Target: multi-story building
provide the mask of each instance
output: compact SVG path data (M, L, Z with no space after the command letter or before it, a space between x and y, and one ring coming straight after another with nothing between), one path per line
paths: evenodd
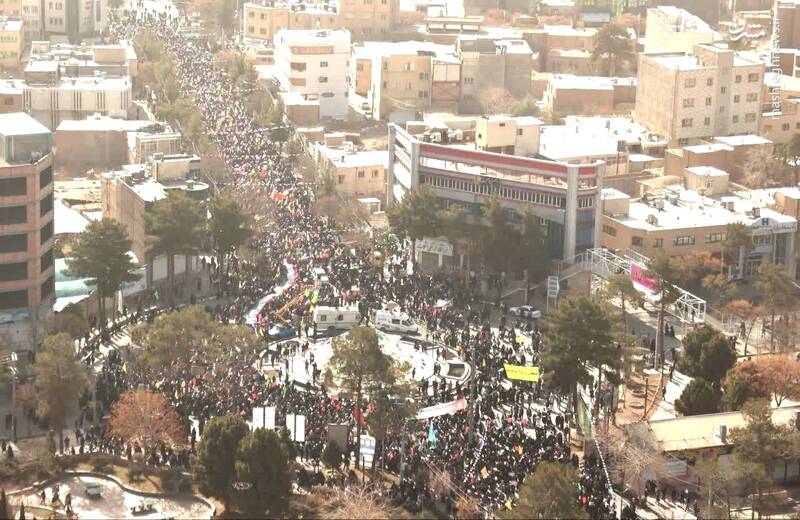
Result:
M24 23L24 35L26 44L34 40L41 40L44 36L43 14L44 12L41 0L19 0L21 12L21 16Z
M714 136L757 134L761 115L762 86L766 66L762 63L739 55L731 50L709 45L695 45L693 54L679 53L640 54L635 112L635 120L657 134L665 136L671 145L677 144L684 145Z
M600 243L603 247L623 253L631 250L650 258L662 251L673 258L692 252L707 252L719 258L723 252L722 244L729 224L740 223L748 227L753 239L752 246L741 247L736 262L729 266L729 273L736 278L753 278L762 263L771 262L784 265L788 274L794 276L796 269L795 246L797 219L762 206L748 199L729 193L727 172L711 167L687 167L683 184L663 187L656 193L649 194L646 199L634 199L618 190L606 189L603 194L603 211Z
M338 133L324 134L323 142L315 144L314 154L320 176L329 178L337 194L346 197L382 197L386 190L386 170L389 153L385 150L357 150L352 142L346 141L344 134Z
M594 71L596 66L591 60L591 53L594 48L594 39L598 29L591 28L577 28L565 25L546 25L542 28L525 32L525 37L536 56L534 67L536 71L581 74L587 70Z
M130 76L135 77L138 72L138 59L133 45L126 43L107 45L90 45L54 44L48 41L33 41L31 45L29 63L54 62L58 64L59 74L63 77L81 77L102 75L114 77Z
M509 221L517 223L525 210L531 209L543 222L550 253L555 258L570 259L578 252L598 245L600 194L605 166L601 162L589 164L570 164L533 158L470 149L462 145L452 146L423 142L393 123L389 128L389 156L387 180L387 208L397 203L412 188L423 185L429 186L446 207L456 206L466 209L473 223L479 224L483 207L492 196L506 209ZM426 260L424 248L419 260L435 265L465 266L468 261L468 247L446 245L438 250L436 258Z
M22 85L23 109L48 128L55 129L65 119L84 119L90 115L97 114L126 119L131 98L131 80L130 76L110 77L99 73L95 76L83 77L66 77L62 75L59 63L54 61L29 62L25 72L25 80Z
M324 31L310 30L281 30L276 34L274 42L276 75L282 89L287 92L293 92L301 95L308 100L319 100L319 118L324 119L344 119L348 112L348 77L350 54L350 33L345 30Z
M21 0L5 0L3 4L0 4L0 16L9 19L20 20L22 16L22 9Z
M24 48L24 39L23 22L19 20L0 19L0 65L4 68L18 68Z
M778 0L775 7L780 28L779 39L780 48L785 49L800 49L800 1L796 0Z
M548 86L544 93L543 100L546 112L553 115L606 115L628 113L634 108L636 95L636 78L613 78L586 76L562 75L554 75L549 78Z
M531 76L533 68L532 52L527 42L521 39L498 39L470 36L461 36L457 41L456 52L461 64L460 110L470 112L483 112L482 95L498 89L514 97L523 97L531 93Z
M417 118L418 113L434 107L457 107L459 95L460 64L453 47L425 42L411 41L394 43L380 42L366 42L354 48L350 64L350 89L348 100L353 109L375 119L409 120Z
M16 350L34 348L38 320L43 319L51 310L55 298L53 240L54 229L53 206L52 137L48 129L24 113L0 114L0 333L9 338Z
M41 15L41 28L46 38L56 41L75 43L79 43L82 39L98 37L107 27L108 8L107 0L48 0L42 3L39 11Z
M131 251L143 264L147 258L145 223L145 214L154 202L165 198L168 190L182 190L197 200L203 200L209 196L209 185L196 180L199 175L200 161L199 157L182 154L170 155L156 154L146 164L126 165L122 170L101 174L101 195L103 216L115 219L126 227L129 238L132 242ZM152 278L151 271L147 278Z
M710 44L715 41L716 35L712 28L700 18L685 10L669 5L662 5L647 10L644 53L682 52L691 53L697 44Z
M709 166L725 171L733 182L741 182L748 157L754 150L761 150L767 154L772 154L774 150L774 143L767 139L756 135L743 135L737 136L716 137L702 144L670 149L665 152L664 175L683 178L685 169L690 167Z
M475 144L478 149L484 151L527 157L536 155L539 151L541 130L543 122L533 117L527 116L514 117L505 115L488 115L477 118L475 128Z
M301 2L293 0L278 2L265 1L261 2L248 2L243 5L242 30L245 38L272 41L277 32L284 29L301 30L318 30L347 29L354 40L380 39L387 34L398 18L399 4L398 0L330 0L311 2Z

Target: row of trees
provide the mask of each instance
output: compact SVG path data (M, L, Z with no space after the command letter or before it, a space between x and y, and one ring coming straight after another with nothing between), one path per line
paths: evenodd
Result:
M472 225L473 217L463 208L454 206L444 210L435 195L427 186L410 189L401 202L391 207L387 214L390 224L397 234L410 239L412 246L412 255L416 257L416 241L424 237L445 236L450 242L464 244L468 250L479 250L485 267L494 273L511 272L527 273L529 280L537 281L542 279L549 273L551 257L541 224L533 212L524 213L519 224L511 224L507 211L493 198L483 207L482 220L484 226L476 234Z
M174 305L175 255L196 255L206 243L206 235L210 236L210 248L217 254L219 268L227 269L227 258L252 236L247 217L234 199L223 195L213 198L206 208L180 190L171 190L164 199L157 201L147 213L145 217L148 248L150 259L163 254L167 259L169 289L167 296L168 305ZM137 267L130 255L131 242L123 225L109 217L89 224L86 230L76 237L72 246L72 255L68 262L69 271L74 275L91 278L97 292L100 323L104 325L106 313L104 300L114 295L124 284L139 279L133 271ZM211 217L207 221L207 210Z

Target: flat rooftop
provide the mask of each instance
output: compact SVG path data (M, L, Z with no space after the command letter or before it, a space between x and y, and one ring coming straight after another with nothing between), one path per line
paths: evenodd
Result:
M714 33L713 29L703 20L699 17L686 10L673 6L667 5L663 5L651 9L651 10L660 12L669 18L669 29L674 32L695 32Z
M293 29L281 29L276 35L276 40L280 38L281 43L294 46L318 46L324 44L344 44L349 45L351 40L349 31L345 30L315 30Z
M50 134L51 131L28 114L21 112L14 113L0 114L0 134L7 137L12 136L18 136L44 134Z
M714 140L718 142L732 146L755 145L772 144L772 141L757 135L751 134L746 135L715 137Z
M367 41L353 48L353 54L356 59L370 59L378 57L386 57L394 55L417 55L422 52L426 53L430 53L435 56L455 55L455 46L418 41L386 42Z
M106 117L90 118L82 120L64 120L57 127L56 132L77 131L111 131L132 132L141 130L150 126L154 126L153 121L141 120L128 120Z
M340 148L332 148L322 146L319 151L323 154L338 167L360 167L379 166L387 169L389 157L388 150L365 150L353 152L348 152Z

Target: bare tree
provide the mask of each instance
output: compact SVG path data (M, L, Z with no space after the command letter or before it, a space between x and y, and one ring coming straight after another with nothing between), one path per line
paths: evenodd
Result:
M484 113L489 114L511 114L516 103L515 99L511 96L507 89L500 87L491 87L482 91L479 95L479 100Z
M753 149L748 152L743 166L743 173L742 182L747 186L751 188L763 188L784 183L786 179L787 173L786 163L774 155L773 151L766 147L759 147Z
M346 489L338 488L314 488L314 494L319 494L325 498L318 518L327 519L356 518L374 520L388 520L400 516L398 510L386 502L378 493L363 486L353 486Z

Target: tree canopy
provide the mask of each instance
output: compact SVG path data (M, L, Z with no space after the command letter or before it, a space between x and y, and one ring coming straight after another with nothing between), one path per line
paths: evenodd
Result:
M720 392L704 379L698 378L692 380L684 389L680 397L676 400L674 404L676 411L687 416L712 413L718 412L720 403Z
M534 473L526 477L519 491L519 497L516 505L513 509L502 513L501 518L512 520L545 519L578 519L587 518L587 514L578 501L576 486L578 479L577 471L572 465L555 462L543 462L538 464Z
M594 38L594 46L591 57L593 61L604 61L606 64L606 73L610 76L616 75L618 65L622 62L629 62L635 58L635 52L632 40L626 28L615 23L611 23L605 25L599 29Z
M736 363L736 353L734 347L726 336L705 324L689 332L683 339L684 353L679 360L678 366L684 372L691 376L705 379L716 388L719 388L719 383L726 374Z
M228 509L234 496L234 490L233 485L236 480L236 463L240 442L249 434L249 426L241 417L234 415L226 415L212 418L205 426L203 433L197 447L197 454L193 462L193 473L201 492L209 496L215 497L223 501Z
M235 465L235 477L237 482L249 484L236 493L236 503L243 512L260 516L266 514L270 517L277 517L288 510L292 481L288 451L276 431L259 428L244 436L239 443Z
M732 383L738 378L748 383L754 396L769 397L779 407L785 399L800 400L800 361L780 355L771 355L769 356L761 356L736 365L729 374Z
M412 252L416 257L416 241L426 236L438 236L441 230L441 224L439 218L439 205L435 195L428 186L423 186L410 189L404 196L401 202L390 207L387 212L387 217L393 230L401 236L409 238L412 243Z
M113 406L108 428L111 434L130 441L138 441L144 448L155 448L160 442L170 446L183 446L186 441L186 433L182 427L178 415L163 395L144 389L135 389L127 391Z

